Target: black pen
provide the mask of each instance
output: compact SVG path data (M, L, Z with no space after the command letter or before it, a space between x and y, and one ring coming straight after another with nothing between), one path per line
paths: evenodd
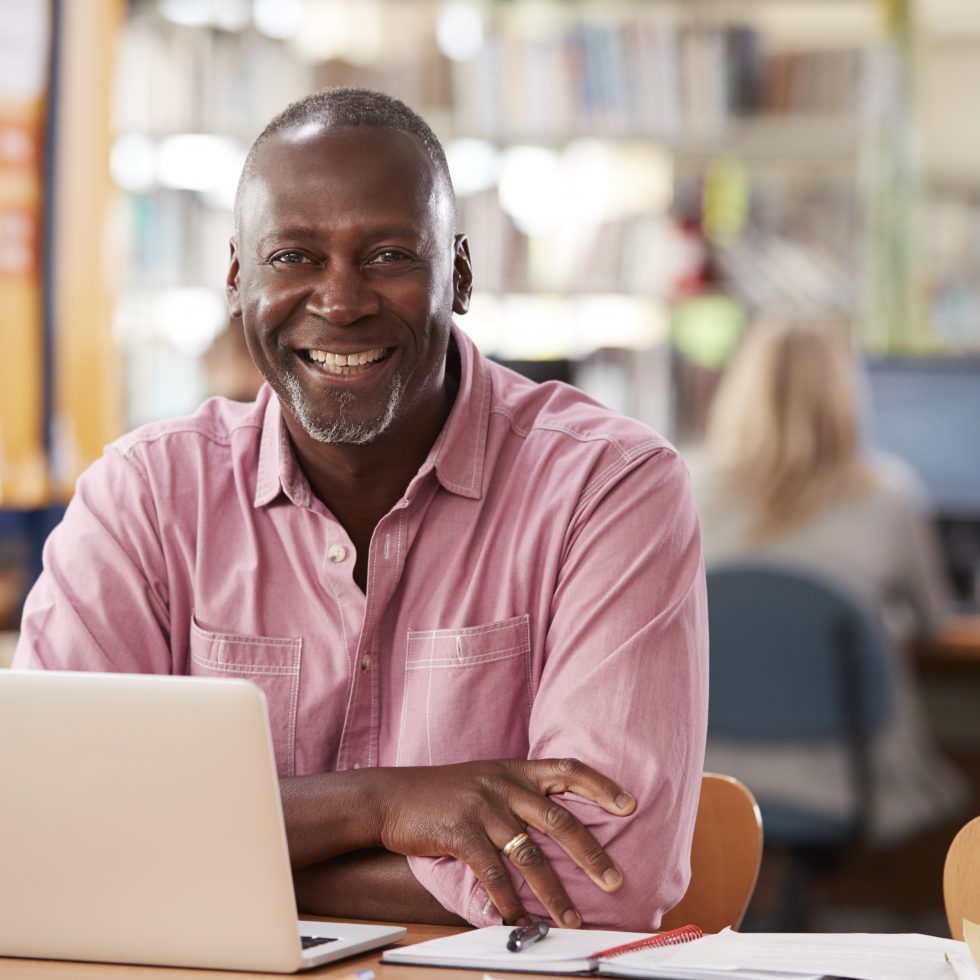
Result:
M549 931L549 924L543 921L539 921L528 926L512 930L507 941L507 949L511 952L518 952L546 937Z

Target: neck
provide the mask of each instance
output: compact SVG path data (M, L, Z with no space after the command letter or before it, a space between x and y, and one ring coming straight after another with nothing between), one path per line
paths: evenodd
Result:
M458 385L455 375L447 373L440 391L421 406L416 407L409 418L398 418L385 432L369 443L363 445L323 443L313 439L284 406L283 415L300 465L314 493L332 512L350 533L355 524L362 526L369 520L372 527L400 499L426 459L448 418Z

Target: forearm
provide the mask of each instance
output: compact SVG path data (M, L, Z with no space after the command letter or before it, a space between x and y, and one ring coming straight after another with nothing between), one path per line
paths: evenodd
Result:
M280 789L291 864L294 870L316 864L348 853L378 847L380 843L380 812L377 803L377 788L372 785L372 770L365 769L286 778L280 779Z
M454 925L467 925L464 920L445 909L418 881L412 873L405 857L383 850L365 850L348 854L295 871L294 880L298 906L301 914Z
M421 767L387 767L282 779L281 784L284 815L292 865L306 902L326 900L338 915L337 901L351 899L348 914L366 915L371 907L388 917L444 922L447 908L473 922L470 910L476 881L483 887L480 908L492 902L504 922L517 923L528 919L507 869L517 871L556 921L575 926L581 923L551 865L529 838L506 857L500 851L526 827L549 837L570 856L595 887L611 892L621 884L621 875L584 825L551 797L571 792L612 814L624 817L633 811L636 801L612 780L572 759L512 760L504 759ZM410 863L377 865L396 878L357 876L357 865L339 859L367 850L424 859L436 859L436 863L467 868L472 880L437 889ZM350 869L352 886L339 886L333 876ZM324 864L323 877L311 869ZM298 871L311 868L308 878ZM373 905L381 895L384 905Z

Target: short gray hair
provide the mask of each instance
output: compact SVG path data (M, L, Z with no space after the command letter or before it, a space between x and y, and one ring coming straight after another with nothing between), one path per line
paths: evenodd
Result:
M413 137L422 145L438 176L444 180L454 214L456 205L450 172L443 147L427 122L403 102L382 92L365 88L335 87L314 92L290 104L270 121L255 140L247 155L239 181L234 204L234 219L236 234L238 230L243 189L254 174L259 147L271 136L282 131L314 123L330 126L366 126L398 131Z

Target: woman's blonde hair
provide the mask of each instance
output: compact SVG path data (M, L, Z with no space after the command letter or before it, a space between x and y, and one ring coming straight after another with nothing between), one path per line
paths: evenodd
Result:
M859 455L853 365L846 336L840 328L832 324L762 323L753 327L720 384L708 416L707 449L726 482L726 490L748 503L752 512L750 534L762 539L812 515L831 500L862 490L872 483L872 472Z

